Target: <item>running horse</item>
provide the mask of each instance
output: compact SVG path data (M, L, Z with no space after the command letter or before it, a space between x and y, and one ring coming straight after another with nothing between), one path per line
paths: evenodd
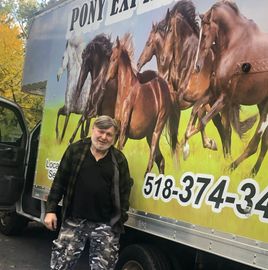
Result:
M185 109L191 106L184 107L185 101L190 105L193 106L190 119L183 140L183 152L185 158L189 155L189 148L188 139L200 131L201 124L200 120L204 116L216 99L215 90L212 83L215 75L213 71L214 61L214 53L210 49L201 70L197 74L194 70L196 59L198 45L199 29L195 21L195 10L193 4L188 1L182 1L178 3L185 3L187 7L186 11L173 8L171 12L168 11L166 17L166 32L163 49L161 57L164 66L170 66L170 78L176 78L178 88L177 93L178 103L180 107ZM254 124L256 117L251 117L241 122L239 119L239 106L233 106L222 111L213 118L213 122L219 133L222 143L224 156L226 157L231 154L231 124L240 137ZM215 141L206 137L204 129L201 129L202 138L204 147L215 150L217 149ZM195 127L197 119L198 121L197 128Z
M104 34L99 34L93 38L93 40L88 43L82 54L82 62L80 72L78 75L78 79L76 87L76 95L79 97L84 88L90 87L90 90L86 99L87 103L82 115L72 136L70 139L70 144L74 140L80 126L87 120L85 130L83 137L88 135L91 118L95 117L98 115L108 115L114 118L114 113L117 94L117 80L114 79L105 84L105 79L112 50L112 42L110 38ZM143 73L136 74L141 82L146 82L155 76L155 73L151 72L143 72ZM92 77L92 84L88 85L88 77Z
M56 137L60 142L63 140L67 127L71 113L82 114L86 108L87 100L89 93L91 81L91 76L87 77L87 87L83 88L78 95L76 91L77 79L82 61L81 55L85 45L83 41L82 36L74 33L66 43L64 54L62 58L62 62L61 66L58 71L57 76L57 81L59 81L66 68L67 70L67 85L65 93L65 101L64 106L59 109L57 114L56 127ZM65 119L63 129L61 134L59 137L59 127L58 127L60 115L65 115ZM83 133L83 126L80 132Z
M131 57L133 54L133 49L132 38L130 34L126 34L121 40L117 39L111 56L106 78L106 83L112 79L117 78L118 84L118 90L115 111L115 119L117 119L120 125L120 131L118 143L119 150L123 148L128 138L139 140L145 137L150 148L150 152L149 161L147 166L146 173L151 171L155 160L160 173L164 173L165 165L164 158L160 150L159 143L160 137L164 127L168 122L171 147L173 153L175 152L177 145L178 122L176 110L173 107L167 83L161 77L156 74L152 79L142 84L133 69L131 61Z
M78 97L84 88L87 83L87 79L89 75L91 75L92 81L90 88L89 94L87 98L87 102L86 107L70 140L71 143L73 141L80 126L87 119L89 119L85 132L84 136L86 136L89 131L90 119L97 116L102 114L107 115L114 117L114 108L116 99L117 91L117 84L116 80L112 80L107 84L105 86L103 85L107 70L112 50L112 43L109 37L103 34L98 34L92 41L88 43L82 54L82 62L80 72L78 75L78 79L76 87L76 93Z
M195 89L196 85L194 79L191 80L192 86L188 80L192 70L198 44L199 29L196 22L195 7L191 1L179 1L170 11L168 10L165 18L157 24L153 24L152 28L144 48L138 60L137 66L139 70L155 56L157 63L157 68L161 76L168 81L171 91L171 95L177 97L176 101L179 111L189 109L206 91L210 82L210 70L206 70L202 74L202 90L200 87L200 80L198 80L199 87ZM224 135L224 131L219 114L213 121L220 135L225 153L229 153L229 148ZM204 148L208 148L214 150L218 150L214 140L207 137L204 130L201 130L202 141ZM191 91L187 89L187 97L182 95L184 85L191 86ZM188 152L184 151L184 158L188 157ZM206 68L211 66L211 62L208 62ZM195 77L201 78L199 75Z
M169 67L167 66L162 66L161 63L161 58L160 60L163 51L165 35L166 35L166 29L165 20L160 21L162 22L152 24L152 28L149 35L144 48L138 60L137 65L138 70L142 70L140 69L155 56L156 58L158 71L164 79L165 78L168 82L168 73Z
M268 35L262 32L256 24L241 14L236 4L228 1L222 1L213 5L208 12L201 16L202 34L200 45L200 50L196 64L198 69L202 69L202 67L210 49L213 49L215 57L215 86L217 90L217 98L210 111L202 120L203 127L219 112L225 108L240 105L257 105L260 117L258 125L254 135L242 154L229 166L231 170L236 169L240 163L257 151L258 146L261 140L261 150L259 155L257 161L251 171L251 175L257 174L268 148L268 133L267 129L268 123L268 78L267 74L268 56Z

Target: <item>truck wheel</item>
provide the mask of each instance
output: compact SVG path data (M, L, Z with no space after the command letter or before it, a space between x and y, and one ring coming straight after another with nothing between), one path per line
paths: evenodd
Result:
M116 270L166 270L170 269L169 264L164 254L154 247L147 245L132 244L134 245L127 246L120 255L116 266Z
M6 235L16 235L20 234L27 225L29 221L28 219L24 217L19 215L15 212L10 213L6 212L0 212L0 232Z

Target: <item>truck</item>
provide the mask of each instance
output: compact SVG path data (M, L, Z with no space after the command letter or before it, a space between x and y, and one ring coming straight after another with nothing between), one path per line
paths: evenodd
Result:
M120 145L128 160L131 175L134 180L130 198L129 218L125 225L125 233L121 238L121 247L117 269L153 270L230 269L268 269L268 187L266 166L268 159L265 155L267 148L267 118L260 108L265 108L264 98L260 103L257 98L260 85L264 83L261 94L265 92L267 59L263 53L258 58L246 51L235 64L229 65L249 45L251 52L256 53L266 49L268 26L266 12L268 5L267 1L238 0L232 1L196 0L68 0L60 1L36 14L31 25L27 42L22 88L27 93L44 95L45 99L41 122L29 132L22 110L19 105L0 97L0 228L2 234L12 235L23 231L29 221L43 222L47 197L62 156L69 143L88 136L92 122L97 115L106 114L116 118L125 130L126 142ZM230 75L225 86L235 94L241 85L252 88L245 95L250 98L248 102L235 102L232 95L227 98L231 106L223 108L205 125L206 116L211 114L210 110L197 114L208 104L213 109L219 102L225 81L217 79L221 76L222 67L226 67ZM154 92L152 80L162 81L160 93L164 93L167 99L161 131L155 141L157 121L146 113L150 109L159 109L153 98L145 99L148 91ZM227 62L223 58L225 54L219 51L233 46L219 46L220 42L235 38L240 46ZM145 128L144 118L148 117L152 128L139 137L132 135L131 130L137 110L140 114L134 130ZM238 136L232 120L226 121L233 111L240 117L236 122L241 127L248 124L243 136ZM184 100L190 104L185 107L179 102L193 89L203 93ZM131 85L132 79L122 72L127 62L136 85ZM115 63L115 47L125 54ZM128 99L137 90L140 100L132 102ZM171 136L177 140L175 151L170 151ZM173 124L177 130L170 134L167 123L176 120ZM108 81L107 75L112 66L118 70ZM189 135L186 131L201 131L202 137ZM129 91L120 102L119 91ZM190 116L194 116L193 125L188 129ZM127 119L120 116L120 110L126 111ZM205 103L206 95L214 97ZM177 118L172 119L171 115L175 110ZM259 38L263 47L258 47ZM201 56L205 57L202 65ZM156 115L163 113L157 110Z

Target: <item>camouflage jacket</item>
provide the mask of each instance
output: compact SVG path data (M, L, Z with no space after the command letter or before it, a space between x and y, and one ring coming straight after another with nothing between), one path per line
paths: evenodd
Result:
M46 204L46 213L56 213L60 201L63 197L62 214L62 221L70 215L70 206L73 196L76 179L83 161L90 148L91 142L90 137L70 145L65 152L60 163L59 167L53 182ZM110 221L110 224L115 232L120 233L124 231L123 224L128 218L127 211L129 208L129 197L132 184L133 186L133 181L130 175L127 161L123 153L112 146L111 149L112 159L114 167L114 173L112 187L112 198L115 209L114 214Z

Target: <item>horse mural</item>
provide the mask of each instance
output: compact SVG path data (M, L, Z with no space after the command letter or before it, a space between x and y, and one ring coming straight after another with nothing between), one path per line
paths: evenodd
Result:
M58 71L57 76L58 82L66 68L67 70L67 85L65 95L65 101L64 106L59 109L57 114L56 127L56 137L60 142L63 140L69 120L70 114L72 113L79 114L83 114L87 104L87 100L89 96L90 87L91 83L91 76L86 77L87 81L86 87L84 87L78 95L76 88L78 75L80 71L80 68L82 61L81 55L85 45L83 39L81 35L73 34L70 38L66 43L66 48L62 60L62 64ZM63 128L60 138L59 135L59 127L58 127L60 115L65 115L65 119ZM81 132L81 136L83 136L83 126Z
M92 41L88 43L82 54L82 62L80 72L77 77L78 77L78 82L76 86L76 92L78 96L87 84L87 78L90 73L92 79L92 83L90 87L90 92L87 98L87 103L84 111L79 121L75 131L71 137L70 142L73 141L80 126L88 117L89 121L86 128L85 135L87 135L89 130L90 119L99 115L105 114L114 117L114 109L117 92L117 84L116 80L112 80L104 86L104 78L105 78L112 50L112 43L109 37L103 34L99 34Z
M164 40L166 32L165 26L165 22L164 20L160 22L152 24L152 28L149 35L144 48L138 60L137 65L138 70L142 70L141 69L145 64L151 60L153 56L156 56L158 71L164 79L165 78L168 82L168 73L169 67L162 66L160 60L162 52L163 52Z
M268 78L267 74L268 52L268 35L260 31L259 27L252 21L241 14L236 4L228 1L222 1L213 5L208 12L201 16L203 33L201 38L200 47L200 52L198 56L197 63L198 70L202 67L209 51L212 47L215 55L215 86L217 90L217 99L210 111L202 120L203 127L219 112L225 108L240 105L257 105L260 116L256 131L243 153L230 165L230 169L234 170L244 160L256 152L259 144L261 140L261 150L256 163L250 173L255 176L258 172L268 147L268 133L267 129L268 109Z
M189 108L205 93L207 93L207 89L210 83L210 70L202 73L202 89L200 89L200 75L191 80L189 78L192 73L198 42L198 37L199 29L196 22L195 7L191 1L179 1L170 12L168 11L165 19L158 23L153 25L145 46L139 58L137 65L139 70L154 56L156 57L158 72L168 81L172 94L173 98L175 97L178 106L178 110L185 110ZM220 116L218 115L213 121L220 135L225 153L229 152ZM203 128L201 132L203 147L208 149L217 150L216 144L214 140L207 137ZM199 79L199 88L194 88L196 79ZM189 152L184 149L184 159L188 156ZM202 116L203 110L194 110L199 112ZM176 26L173 26L171 22L173 20ZM181 35L178 35L177 30L180 30ZM184 93L184 87L188 90ZM179 24L177 21L178 17L180 20ZM211 62L207 64L210 67ZM188 142L185 139L185 145ZM185 98L182 94L185 93Z
M188 142L189 138L201 130L203 147L208 149L217 150L216 142L206 136L204 128L201 129L200 120L213 103L215 101L214 88L211 84L214 79L214 73L212 69L214 59L212 50L211 49L202 70L198 73L194 73L194 69L196 58L196 52L198 47L199 27L196 21L195 9L194 4L190 1L179 1L172 9L167 11L166 18L160 22L157 26L153 25L153 28L150 34L145 47L138 61L138 67L140 68L155 55L157 59L158 69L161 75L166 74L169 85L173 90L171 96L175 97L180 110L184 110L193 106L191 116L183 140L183 155L185 160L189 154L189 146ZM239 106L235 106L228 108L213 118L213 122L217 129L221 139L224 156L227 157L231 154L231 123L237 133L241 136L254 124L256 118L252 117L242 122L239 119ZM197 129L195 125L198 118L199 120Z
M209 51L202 68L197 74L194 70L198 46L199 28L196 23L195 16L195 9L193 4L188 1L182 1L175 5L171 12L168 11L166 17L166 33L164 42L164 46L161 58L164 66L170 66L170 73L172 78L177 78L178 88L177 95L178 103L183 109L183 105L186 101L193 106L190 119L187 126L182 145L184 157L189 156L189 148L188 139L201 130L203 142L203 146L213 150L217 149L215 141L208 138L205 134L205 130L201 126L200 120L210 108L215 101L215 89L213 85L213 81L215 76L213 71L214 61L214 54L212 50ZM224 109L220 114L215 115L212 120L218 131L222 142L224 157L231 155L231 124L240 137L253 125L256 120L255 116L247 119L242 122L239 119L239 105ZM194 126L199 119L197 128ZM181 5L183 8L178 9Z
M82 62L77 84L76 91L78 97L84 87L90 87L90 90L85 109L70 140L71 143L74 139L80 126L87 119L87 123L84 134L86 136L89 131L90 119L95 117L98 115L108 115L114 118L114 113L117 94L117 79L110 80L108 83L105 83L105 79L112 50L112 43L110 37L103 34L99 34L90 41L82 53ZM151 72L145 72L137 74L140 81L146 82L155 76L155 74ZM92 78L92 84L87 86L87 79L90 74Z
M161 59L162 66L169 66L169 73L172 80L172 84L176 86L176 98L180 108L184 110L193 106L192 112L182 143L184 160L189 156L189 146L188 142L189 138L198 132L194 127L197 119L201 119L207 110L208 102L211 98L212 94L210 90L211 72L213 54L208 57L203 69L198 75L194 74L193 73L196 51L198 44L199 28L196 21L195 8L193 3L189 1L179 1L173 8L170 13L168 9L165 20L166 22L166 32ZM227 134L223 128L220 115L216 116L218 117L214 119L214 123L218 130L221 138L224 151L225 154L229 153L228 142L225 135ZM207 137L203 128L201 132L203 147L213 150L217 150L217 146L215 141ZM199 104L201 98L207 100L207 105L203 107L203 103Z
M106 82L117 77L118 85L118 90L115 111L115 117L120 124L120 131L118 143L119 150L123 148L128 138L139 140L145 137L150 148L150 152L149 161L147 166L146 173L151 171L155 160L160 173L164 173L165 165L165 161L159 146L159 142L162 131L168 121L169 127L169 131L172 153L176 151L177 143L178 121L176 112L173 108L168 86L164 79L156 74L152 79L145 83L141 83L134 71L131 62L131 56L133 52L132 41L130 34L126 34L121 40L117 39L110 60L109 67L107 73Z

